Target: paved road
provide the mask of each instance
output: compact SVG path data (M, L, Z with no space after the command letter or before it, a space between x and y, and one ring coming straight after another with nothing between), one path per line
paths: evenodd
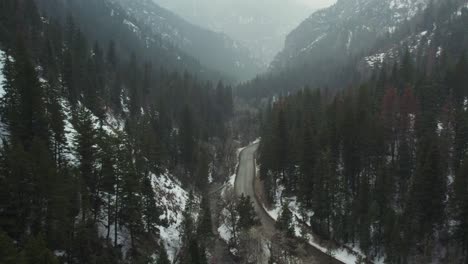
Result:
M235 183L235 193L240 196L242 193L246 196L250 196L253 201L255 209L262 223L262 227L266 236L270 238L276 233L275 222L265 211L262 207L258 200L253 197L255 197L254 184L255 171L254 156L256 151L258 147L258 143L247 147L241 152L240 156L238 172Z
M264 235L268 238L273 239L278 232L275 226L275 222L267 213L263 208L257 198L256 198L254 186L255 170L254 157L255 159L255 153L258 147L258 144L254 144L245 148L240 154L239 166L235 184L235 191L237 195L243 194L252 198L256 212L262 224L261 229ZM314 263L325 263L342 264L340 261L334 260L330 262L330 257L314 247L306 243L306 246L307 255L301 257L305 263L311 264Z

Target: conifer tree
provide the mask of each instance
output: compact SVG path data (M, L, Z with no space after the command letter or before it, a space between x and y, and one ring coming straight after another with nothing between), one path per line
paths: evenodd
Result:
M210 207L209 198L205 194L202 198L200 206L202 211L200 217L198 225L197 233L198 237L202 240L213 235L212 232L211 208Z
M281 213L278 219L276 224L277 228L278 228L286 233L287 237L293 237L295 236L295 232L293 222L293 216L289 208L287 203L284 203L282 207Z
M9 236L5 233L2 231L0 231L0 263L7 264L16 264L18 260L18 253L16 248L13 242Z
M160 252L158 258L157 264L169 264L172 262L170 262L168 257L167 252L164 245L162 243L160 247L161 247Z
M75 141L75 147L79 162L80 183L82 202L82 221L87 221L87 210L92 210L94 214L94 219L95 221L100 206L99 193L100 188L96 168L97 149L96 146L96 133L91 113L82 106L74 116L74 121L77 132L77 134L74 139Z
M457 174L454 182L455 202L456 215L455 216L458 222L457 231L457 236L461 243L462 247L466 249L468 242L468 187L468 158L465 158ZM468 257L468 253L465 249L465 257Z
M244 194L242 194L238 202L237 209L239 217L238 226L242 229L247 230L254 226L259 224L260 223L258 218L257 218L255 210L252 202L250 196L244 196Z

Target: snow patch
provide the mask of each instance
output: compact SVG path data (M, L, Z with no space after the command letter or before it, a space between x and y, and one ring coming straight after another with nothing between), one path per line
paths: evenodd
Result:
M4 96L5 92L3 88L3 83L5 80L3 74L4 60L5 54L1 49L0 52L0 98Z
M133 23L130 21L126 19L124 19L123 24L127 25L133 32L139 34L140 32L140 31L139 27L138 27Z
M375 64L382 64L386 57L386 53L379 53L381 54L377 54L370 56L366 57L365 60L370 67L373 67L377 65Z
M180 240L181 224L183 220L183 214L188 198L188 192L183 189L179 183L172 179L172 177L167 173L160 175L152 175L152 183L155 193L158 206L162 208L165 213L160 217L168 222L168 227L159 227L161 239L162 239L171 261L175 258L181 246L183 241Z
M306 47L300 50L302 51L299 52L304 52L313 48L315 45L317 43L324 38L327 34L323 33L325 34L323 34L318 37L313 41Z
M436 57L438 58L442 55L443 49L443 48L439 46L436 53Z
M219 236L227 243L231 243L230 242L232 238L232 233L230 229L228 227L226 223L223 223L218 229Z
M0 99L4 96L5 92L3 88L3 84L5 80L3 73L4 64L4 60L5 54L1 49L0 51ZM2 121L0 118L0 137L7 135L7 130L6 126Z

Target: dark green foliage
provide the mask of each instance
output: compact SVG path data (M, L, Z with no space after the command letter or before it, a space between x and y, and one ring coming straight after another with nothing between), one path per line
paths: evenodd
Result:
M201 213L200 218L198 222L197 234L200 239L205 241L207 237L208 238L213 235L212 230L212 213L211 211L209 197L203 195L200 206L201 208Z
M161 245L161 247L159 255L157 260L157 264L169 264L172 262L170 262L168 257L167 252L164 245Z
M284 203L282 207L281 213L278 219L276 224L277 228L285 232L286 236L291 238L295 236L295 232L293 222L293 217L292 213L289 208L287 203Z
M461 242L465 249L468 244L468 191L468 158L465 158L456 176L454 184L454 201L456 213L455 218L458 222L456 236Z
M28 0L20 1L6 0L0 2L0 49L5 52L3 74L6 80L1 84L5 92L0 101L1 136L0 153L0 246L2 263L57 263L51 251L64 252L58 258L61 263L146 263L156 251L159 237L159 226L169 224L159 218L163 213L152 180L164 172L178 177L191 189L205 190L210 166L211 145L206 143L216 137L225 137L225 122L232 114L233 108L231 88L221 84L215 89L211 83L205 83L188 73L180 74L172 71L173 54L152 54L150 50L161 50L153 46L146 48L139 39L113 38L104 29L98 34L89 28L88 21L99 21L94 27L104 27L132 36L124 26L94 15L111 12L103 1L75 1L76 8L65 8L66 3ZM205 198L200 223L190 223L190 237L198 239L193 226L199 224L200 237L211 233L211 214L208 202ZM122 232L129 232L130 248L124 257L119 240ZM205 262L204 247L199 243L201 263ZM183 65L195 70L197 63L186 63ZM43 8L41 13L35 8L36 1ZM130 56L132 48L136 48L134 56ZM184 167L189 174L180 173Z
M98 195L100 188L100 184L98 178L98 174L96 170L96 164L97 152L96 139L97 133L95 130L94 123L91 112L85 108L81 108L75 116L74 121L77 132L75 140L76 153L78 154L80 178L80 184L82 199L82 207L86 209L82 211L82 220L86 222L86 214L88 210L93 210L95 218L99 210L100 203Z
M343 243L358 243L363 251L370 255L386 252L389 263L403 263L420 250L426 259L434 258L430 250L441 241L434 236L446 231L452 242L459 238L461 248L466 247L466 199L464 195L467 191L464 162L467 152L467 113L466 106L467 68L463 58L451 67L439 65L440 69L450 69L445 72L428 76L406 51L392 70L383 69L363 85L351 88L331 96L322 91L315 96L307 88L294 94L281 98L266 109L261 126L261 141L259 149L260 176L264 181L265 191L272 198L279 182L284 188L283 197L296 196L303 209L315 213L310 219L312 229L323 238L330 238ZM284 208L278 224L281 229L288 230L289 209ZM458 229L448 228L455 220ZM448 181L450 175L455 175L455 182Z
M22 253L27 262L27 263L48 264L57 264L59 263L51 251L47 248L46 244L42 235L38 235L38 236L30 238L26 244L24 249Z
M16 264L17 262L18 257L18 253L16 248L13 242L7 234L6 234L2 231L0 231L0 263L7 264Z
M238 224L239 228L246 230L250 229L250 228L260 224L259 220L256 215L252 200L251 200L250 196L245 196L242 194L238 201L237 208L238 213L239 217L239 222Z

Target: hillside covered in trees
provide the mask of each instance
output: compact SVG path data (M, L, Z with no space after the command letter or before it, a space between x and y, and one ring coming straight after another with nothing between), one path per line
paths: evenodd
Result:
M117 39L104 42L81 30L82 17L75 17L71 13L62 21L39 11L34 1L7 0L0 3L0 42L2 73L0 112L1 131L0 166L0 263L165 263L176 258L185 263L197 263L205 254L202 235L195 217L210 209L200 195L207 189L208 174L217 175L213 165L214 156L228 135L225 122L232 114L233 101L230 87L200 80L186 72L175 72L160 65L153 67L154 59L143 60L141 54L122 52L125 41ZM185 238L175 252L165 252L174 242L167 237L179 234Z
M448 66L442 62L436 65L432 74L428 75L425 69L417 68L407 55L390 70L383 68L368 81L358 86L334 93L326 89L313 90L306 88L294 94L277 98L262 115L261 136L259 155L260 175L264 183L270 202L276 203L278 189L282 190L282 202L289 197L296 197L306 217L311 215L310 220L312 229L321 236L344 244L353 245L372 258L385 256L385 263L460 263L467 258L468 224L467 170L468 166L468 68L466 57L462 55L456 64Z
M0 264L102 263L157 264L259 263L263 264L344 263L439 263L468 264L468 3L464 0L338 0L333 6L315 12L288 36L284 50L277 55L268 72L232 88L232 81L256 74L254 58L227 36L195 26L148 0L0 0ZM259 23L252 18L240 22Z

